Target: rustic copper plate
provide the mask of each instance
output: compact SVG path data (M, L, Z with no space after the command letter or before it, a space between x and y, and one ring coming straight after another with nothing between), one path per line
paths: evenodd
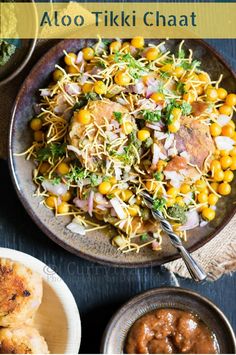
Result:
M198 315L213 332L215 334L219 347L219 354L235 354L236 348L236 341L234 332L229 322L223 313L212 301L191 290L175 287L162 288L158 288L147 291L133 298L125 304L117 311L108 324L103 336L100 352L103 354L123 354L127 335L131 327L135 322L138 319L147 313L160 308L173 308L192 312Z
M17 97L13 111L9 139L9 164L14 185L23 205L37 225L54 241L69 251L87 259L114 266L137 267L163 264L179 257L175 250L170 244L168 238L164 238L162 252L154 252L150 249L141 250L139 254L135 253L123 254L110 244L110 239L115 230L111 228L82 236L73 234L65 228L70 219L65 217L54 218L53 213L42 205L39 198L33 197L35 187L31 179L33 167L32 162L26 161L24 157L17 157L13 155L24 151L30 146L32 137L27 125L30 118L34 115L33 106L39 99L37 89L46 87L49 82L51 73L54 69L54 65L62 60L64 48L67 52L76 51L82 48L93 44L95 40L63 40L47 52L39 61L32 70L22 85ZM195 229L190 232L186 247L192 251L202 246L212 238L229 222L236 210L236 205L232 202L236 201L236 184L232 184L232 194L226 198L222 198L218 204L218 211L216 219L204 227ZM217 79L221 73L225 76L222 84L228 91L236 92L236 78L233 72L218 54L203 41L195 40L186 40L184 48L191 48L194 53L194 57L202 62L203 69L207 70L211 75L213 79ZM169 40L168 45L172 50L178 46L179 40ZM149 42L158 43L159 41L151 38Z

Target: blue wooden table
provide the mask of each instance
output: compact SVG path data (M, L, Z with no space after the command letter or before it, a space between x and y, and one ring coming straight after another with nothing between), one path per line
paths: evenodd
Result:
M86 261L67 252L55 244L42 233L31 220L16 196L8 171L7 163L1 159L0 164L0 246L16 249L32 255L51 266L65 281L74 295L80 311L82 322L82 336L81 353L98 353L102 334L107 323L116 310L131 297L148 289L168 285L175 285L176 281L171 274L161 267L133 269L111 268ZM199 285L190 280L176 278L181 287L190 288L211 299L224 311L236 331L236 274L229 276L225 276L213 283L206 282ZM236 40L212 40L208 42L215 47L236 70Z

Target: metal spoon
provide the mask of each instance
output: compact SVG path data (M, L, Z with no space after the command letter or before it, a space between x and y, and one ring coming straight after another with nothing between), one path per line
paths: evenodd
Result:
M170 237L171 243L178 251L180 254L190 274L193 279L198 282L205 280L207 277L207 275L201 267L197 263L183 245L181 240L179 236L173 232L172 226L171 225L164 217L162 213L158 210L154 210L153 207L153 200L151 196L146 192L142 191L140 194L142 195L144 199L146 204L150 209L154 218L160 222L162 228L167 234Z

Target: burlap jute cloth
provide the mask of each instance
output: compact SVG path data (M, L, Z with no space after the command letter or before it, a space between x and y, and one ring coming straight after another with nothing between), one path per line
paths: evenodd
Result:
M236 214L235 216L222 231L207 244L193 253L194 258L202 265L204 269L209 275L212 280L216 280L225 273L230 273L236 271ZM30 61L24 70L12 81L4 86L0 87L0 158L7 158L7 141L11 112L16 95L24 78L29 72L30 69L37 60L52 46L58 41L56 40L42 40L37 43L35 51ZM165 265L169 270L183 277L190 277L188 272L183 262L179 259Z

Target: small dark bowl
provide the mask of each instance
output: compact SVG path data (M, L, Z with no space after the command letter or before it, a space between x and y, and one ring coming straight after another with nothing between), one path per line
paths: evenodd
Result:
M235 354L236 350L236 341L233 329L225 316L219 308L208 299L188 289L184 289L176 287L168 287L166 288L159 288L150 290L133 298L119 309L117 313L112 318L107 326L102 340L101 353L106 354L120 354L124 353L124 346L127 335L131 327L136 320L145 314L156 309L165 308L174 308L187 311L191 311L199 316L202 321L212 330L216 337L219 345L220 354Z
M30 24L33 28L35 35L34 39L21 39L17 40L16 49L14 54L10 58L8 62L4 65L0 67L0 86L1 86L7 83L20 73L29 61L31 57L35 47L37 40L37 34L36 30L37 18L36 7L32 13L32 8L26 7L26 12L25 16L31 19ZM28 2L34 2L33 0ZM20 2L26 2L25 0ZM14 2L19 2L18 0ZM17 12L16 15L17 18Z
M15 53L14 53L6 64L0 67L0 86L6 84L22 71L23 69L26 65L31 57L35 47L36 43L36 39L23 39L25 40L20 40L20 46L16 48L16 49Z

